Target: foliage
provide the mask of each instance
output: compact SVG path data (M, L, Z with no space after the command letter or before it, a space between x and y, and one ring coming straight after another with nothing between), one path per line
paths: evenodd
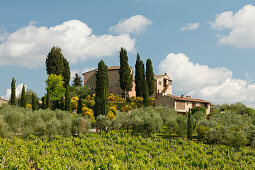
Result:
M46 70L48 75L54 74L57 75L62 75L65 83L65 87L69 85L70 77L70 69L68 61L65 59L61 51L62 51L61 48L57 47L54 46L48 54L46 60Z
M147 59L146 64L146 79L148 86L149 96L151 96L154 92L154 80L155 82L154 77L154 75L152 63L151 59Z
M16 136L23 137L27 137L31 135L52 137L57 136L67 136L76 135L79 133L85 133L90 127L90 120L87 119L78 115L74 115L67 112L58 110L54 111L48 109L44 110L32 111L31 109L18 107L13 107L8 105L4 105L0 110L0 131L0 137L12 137ZM1 131L2 127L6 127L4 131Z
M145 107L149 106L150 105L149 98L149 93L147 81L144 81L144 89L143 100L144 98L143 102Z
M73 87L81 87L82 85L82 81L80 76L76 73L75 72L75 76L73 78L73 85L72 83Z
M33 111L38 110L38 99L35 93L32 93L32 109Z
M69 112L71 112L71 98L69 88L67 85L65 92L65 110Z
M205 115L206 113L206 108L203 106L194 106L196 107L192 107L191 110L191 114L195 114L196 112L200 112L200 111L204 113Z
M188 140L192 140L193 132L193 128L192 124L193 126L192 119L192 115L190 110L189 109L188 116L188 120L187 125L188 123L187 128L187 136Z
M83 99L81 97L78 99L77 112L78 114L82 114L82 110L83 106L82 101Z
M96 124L96 128L100 130L100 132L103 131L107 132L108 127L109 129L110 123L110 122L105 115L100 115L97 117Z
M136 96L138 97L142 97L143 95L143 91L144 75L144 67L142 61L140 60L140 56L137 52L137 57L135 67L135 86Z
M87 86L85 85L80 87L78 86L73 86L69 88L70 92L70 96L73 97L82 96L80 97L85 98L89 95L92 95L94 92L95 91L91 89Z
M25 108L26 106L26 100L25 89L25 85L23 85L22 90L20 104L20 106Z
M96 91L95 102L94 110L95 112L95 118L100 115L100 114L105 115L108 113L108 108L107 110L108 105L107 98L107 91L109 82L108 79L108 68L105 64L103 60L101 60L98 64L98 70L96 74L96 88L95 93Z
M46 79L47 88L46 86L47 94L48 96L49 94L49 99L52 101L56 101L60 100L63 95L64 97L65 92L65 88L63 87L64 83L63 78L61 75L50 74L47 80Z
M16 81L13 77L11 84L11 95L10 104L12 105L16 105L16 84L15 86Z
M121 47L120 54L120 68L119 72L120 78L120 85L121 89L124 91L125 99L126 97L127 92L132 90L133 76L131 73L131 71L130 67L128 63L128 58L126 49L122 48Z
M83 105L82 110L82 114L85 116L89 116L89 117L93 122L95 120L94 115L94 114L93 110L87 107L85 106L87 105Z

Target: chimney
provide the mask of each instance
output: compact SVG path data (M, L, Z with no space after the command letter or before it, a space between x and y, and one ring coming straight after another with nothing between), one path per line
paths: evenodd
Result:
M192 98L190 96L186 96L188 98Z
M164 74L167 75L167 73Z
M182 93L181 98L184 98L184 95Z

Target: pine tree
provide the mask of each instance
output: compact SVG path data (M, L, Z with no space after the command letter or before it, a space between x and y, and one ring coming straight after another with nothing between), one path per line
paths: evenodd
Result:
M63 56L61 48L57 47L54 46L51 50L47 56L46 61L46 70L48 75L52 74L61 75L64 77L65 87L69 85L70 79L70 69L68 61Z
M32 109L33 111L38 110L38 101L37 97L35 93L32 93Z
M25 89L25 85L23 85L22 90L20 104L20 106L26 108L26 98Z
M73 78L73 86L76 87L81 87L82 85L82 81L80 76L76 73L75 72L75 76Z
M16 86L15 85L16 81L13 77L11 84L11 95L10 104L14 106L15 104L16 106Z
M193 131L192 122L192 115L190 110L189 108L188 117L188 124L187 129L188 127L187 132L187 134L188 140L192 140Z
M65 93L65 110L69 112L71 112L71 99L69 87L67 86Z
M132 90L132 83L133 79L132 77L131 70L128 64L128 60L127 51L123 48L121 48L120 55L120 68L119 72L120 78L120 85L121 89L125 92L124 93L126 99L126 93Z
M140 59L140 56L137 52L137 58L135 66L135 81L136 87L135 85L136 96L138 97L142 97L143 95L143 86L144 86L143 82L144 74L143 63Z
M82 97L80 96L78 101L77 112L78 114L82 114Z
M150 59L147 59L146 64L146 79L148 86L149 96L151 96L154 92L154 80L155 82L154 77L152 62Z
M107 94L107 90L109 85L108 74L108 68L105 64L103 60L101 60L98 64L98 70L96 76L96 87L95 91L96 95L95 100L95 104L94 108L95 112L95 118L101 114L104 115L106 115L108 110Z

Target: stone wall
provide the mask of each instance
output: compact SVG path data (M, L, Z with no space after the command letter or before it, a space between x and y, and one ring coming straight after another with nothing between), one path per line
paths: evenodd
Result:
M169 107L174 108L175 108L175 99L172 98L167 96L163 96L159 98L155 101L155 106L160 106L160 105Z

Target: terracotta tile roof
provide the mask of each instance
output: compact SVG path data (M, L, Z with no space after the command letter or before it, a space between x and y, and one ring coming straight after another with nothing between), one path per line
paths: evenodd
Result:
M156 80L164 77L167 76L169 80L171 80L169 76L167 75L154 75L154 79Z
M175 100L184 101L198 102L203 103L211 103L205 100L195 98L187 97L182 96L184 97L173 95L166 95L168 96L175 99Z
M120 66L112 66L107 68L109 69L107 70L119 70L120 68ZM83 74L83 75L92 71L97 71L97 69L93 69L93 70L88 71L84 73ZM131 67L130 67L131 69L133 68Z

